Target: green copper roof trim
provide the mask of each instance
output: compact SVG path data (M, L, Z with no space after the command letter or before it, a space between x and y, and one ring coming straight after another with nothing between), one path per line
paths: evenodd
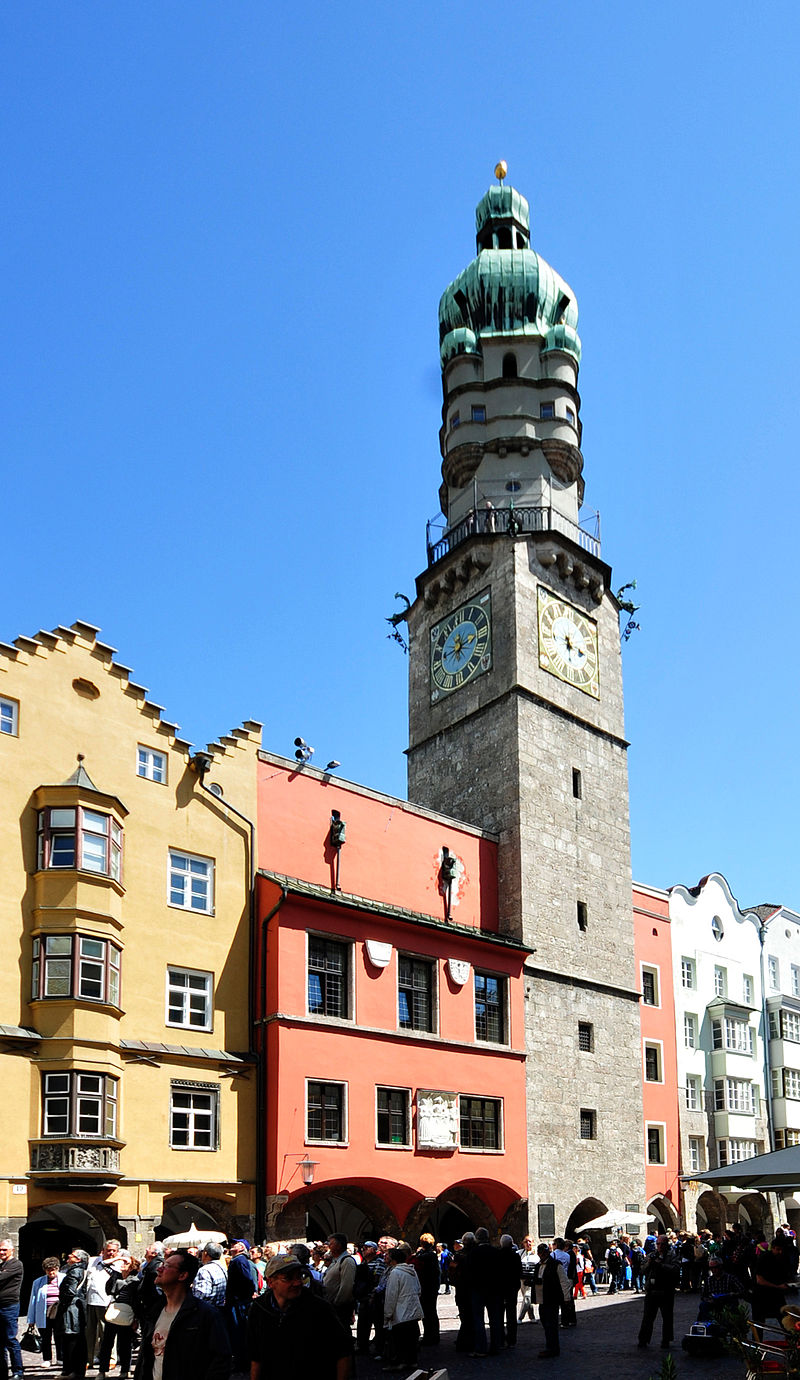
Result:
M495 185L490 187L476 208L476 231L478 235L487 222L507 219L516 221L528 231L530 226L529 203L513 186Z
M460 354L479 354L480 350L477 337L474 331L467 327L458 327L448 333L442 341L440 350L441 360L443 365L450 359Z
M568 284L533 250L487 250L481 252L446 289L439 303L440 339L443 345L455 331L468 330L478 339L493 335L552 336L546 348L564 350L580 362L580 340L577 333L578 309L574 294Z

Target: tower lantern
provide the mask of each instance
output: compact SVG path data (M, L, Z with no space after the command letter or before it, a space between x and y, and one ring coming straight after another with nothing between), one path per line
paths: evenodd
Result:
M507 166L501 162L495 170L500 184L491 186L476 208L476 257L446 289L438 306L443 395L440 447L443 459L440 498L449 529L470 518L474 525L498 522L497 510L521 508L551 512L576 527L583 491L578 388L580 341L577 333L578 307L572 288L530 247L530 217L527 199L504 181Z

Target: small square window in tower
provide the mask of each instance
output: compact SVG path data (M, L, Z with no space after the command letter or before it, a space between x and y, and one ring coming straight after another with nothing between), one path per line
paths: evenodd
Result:
M580 1138L590 1140L596 1139L596 1112L592 1109L580 1108Z
M593 1024L589 1022L578 1022L578 1047L580 1052L594 1052Z

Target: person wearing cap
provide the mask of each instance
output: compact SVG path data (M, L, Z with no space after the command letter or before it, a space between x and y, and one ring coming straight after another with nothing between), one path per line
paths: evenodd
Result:
M191 1287L193 1295L220 1309L225 1308L227 1285L227 1273L221 1263L222 1251L220 1245L209 1241L203 1248L201 1256L202 1263Z
M260 1380L284 1373L301 1373L313 1376L313 1380L349 1380L352 1367L352 1338L329 1304L303 1286L307 1268L293 1255L281 1254L272 1258L265 1267L266 1291L253 1302L247 1324L247 1350L250 1361L250 1380Z

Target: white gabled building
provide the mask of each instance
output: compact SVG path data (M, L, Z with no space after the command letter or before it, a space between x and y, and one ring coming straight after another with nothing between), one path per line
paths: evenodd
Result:
M681 1173L694 1176L683 1195L686 1225L717 1225L713 1218L726 1210L718 1195L702 1191L702 1171L736 1163L764 1151L800 1143L800 915L778 905L760 905L743 912L722 875L713 872L692 889L677 885L670 893L680 1112ZM723 1199L738 1203L741 1220L769 1227L764 1210L776 1211L777 1203L726 1188Z
M703 1170L734 1163L769 1148L766 1066L762 1024L761 919L755 912L742 912L723 875L711 874L693 888L675 887L670 893L679 1092L681 1096L681 1170L702 1180ZM708 1216L709 1201L698 1203L698 1189L685 1191L684 1211L688 1227Z
M763 980L770 1077L767 1092L774 1150L800 1143L800 915L788 908L775 905L759 905L753 909L760 919L763 944Z

